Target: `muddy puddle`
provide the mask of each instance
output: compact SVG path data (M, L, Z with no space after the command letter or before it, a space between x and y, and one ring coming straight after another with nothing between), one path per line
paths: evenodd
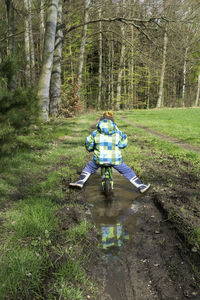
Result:
M93 265L91 272L96 280L99 282L101 293L97 300L171 300L200 299L198 285L194 277L192 269L188 259L187 254L177 238L177 233L172 224L167 222L159 210L154 204L151 193L143 195L137 193L134 187L118 173L114 173L114 192L110 199L106 199L101 190L101 182L100 173L91 176L85 189L85 196L90 208L89 212L98 231L99 245L102 255L100 262Z
M139 201L141 196L134 191L134 187L130 186L132 185L120 175L114 175L114 188L113 192L111 196L107 198L103 193L101 189L100 173L92 176L86 189L86 198L88 203L90 203L92 216L93 220L96 225L98 231L100 243L102 249L106 257L112 257L118 255L121 249L127 241L134 239L134 232L137 231L137 225L138 217L141 215L140 210L141 205Z
M87 201L90 205L91 209L92 218L97 228L99 239L99 247L101 247L105 270L104 268L103 293L99 299L111 299L115 300L128 299L126 296L126 287L124 284L124 280L127 276L127 268L124 264L121 257L125 248L133 244L134 238L140 227L143 205L141 201L141 195L137 193L131 184L119 174L114 172L114 190L110 198L106 198L101 189L101 184L100 173L91 176L85 191ZM133 299L133 295L132 291L129 299Z

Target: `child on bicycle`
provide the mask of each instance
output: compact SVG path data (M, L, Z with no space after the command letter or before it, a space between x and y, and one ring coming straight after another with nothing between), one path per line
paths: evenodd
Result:
M123 162L121 154L121 149L124 149L127 145L127 136L122 132L118 128L114 121L114 114L110 111L106 111L101 118L96 127L97 129L90 135L86 138L85 145L86 149L90 152L94 151L93 161L89 161L86 165L81 174L79 180L69 185L72 187L82 188L90 176L92 174L96 172L99 167L105 164L110 165L120 173L126 178L142 193L146 191L150 188L150 184L143 184L139 178L136 175L132 169Z

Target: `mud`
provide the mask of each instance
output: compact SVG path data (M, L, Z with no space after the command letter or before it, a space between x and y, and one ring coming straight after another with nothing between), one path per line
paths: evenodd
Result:
M101 248L101 259L94 264L90 270L91 274L99 284L101 291L98 300L149 300L153 299L164 300L200 299L198 284L193 271L187 248L177 232L177 229L174 223L168 221L160 210L155 204L154 200L155 196L155 191L151 191L146 195L140 195L134 189L121 175L114 174L114 180L115 184L114 193L109 202L101 192L100 185L100 177L98 174L92 176L87 185L84 195L91 207L90 212L98 232L99 247Z

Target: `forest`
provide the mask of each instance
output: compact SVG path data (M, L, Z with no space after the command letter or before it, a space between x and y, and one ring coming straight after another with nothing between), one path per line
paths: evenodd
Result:
M2 0L0 14L0 216L0 300L28 299L58 300L175 300L200 299L200 106L200 0ZM81 178L83 166L93 158L84 147L85 139L96 127L97 120L110 110L114 113L113 120L128 139L128 146L122 150L124 160L149 189L143 194L125 178L113 170L112 189L108 198L102 190L104 177L98 172L90 177L81 190L70 188L70 184Z
M79 111L86 110L143 108L144 109L166 107L190 107L199 105L200 81L199 15L200 5L197 0L105 0L101 1L89 0L4 0L0 15L0 73L2 120L7 116L6 120L10 119L10 131L14 130L19 127L17 119L22 118L21 107L26 111L28 120L39 114L44 120L61 115L70 116ZM13 107L18 107L14 114ZM1 123L2 130L7 131ZM30 98L28 102L24 99Z

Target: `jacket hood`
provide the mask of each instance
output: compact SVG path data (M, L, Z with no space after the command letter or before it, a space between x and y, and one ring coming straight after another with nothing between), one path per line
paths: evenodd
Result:
M99 121L96 127L97 127L97 131L100 133L108 135L114 134L117 130L116 124L111 120L107 119L102 119L104 120Z

